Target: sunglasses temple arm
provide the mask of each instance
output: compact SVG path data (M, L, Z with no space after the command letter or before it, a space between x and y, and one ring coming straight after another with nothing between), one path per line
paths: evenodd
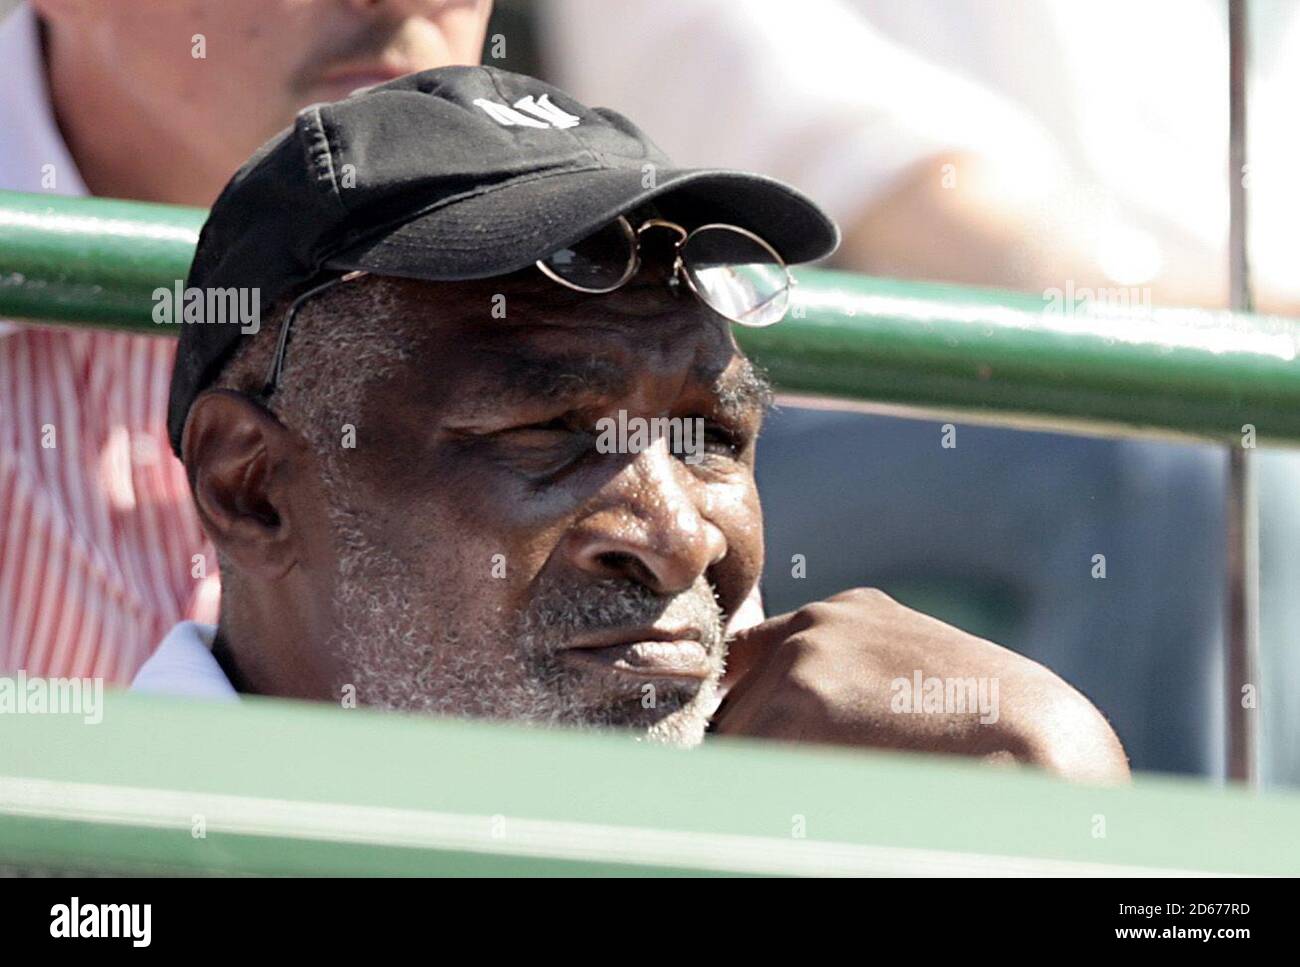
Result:
M353 280L367 274L363 271L353 271L327 281L310 289L299 296L290 304L279 332L274 356L269 367L260 395L263 400L269 399L278 387L282 372L294 318L303 304L310 299L327 290L341 283Z

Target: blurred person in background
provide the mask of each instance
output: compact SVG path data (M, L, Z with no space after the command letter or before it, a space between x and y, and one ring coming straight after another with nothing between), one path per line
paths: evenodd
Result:
M1227 5L1217 0L1080 3L1069 0L807 0L796 8L776 0L548 0L536 5L543 73L583 98L595 87L652 126L667 151L689 164L705 158L783 178L822 200L846 231L836 265L871 274L1025 289L1138 287L1154 303L1223 306L1227 297ZM760 477L771 551L763 585L770 611L786 610L844 584L870 583L1016 648L1071 678L1107 707L1138 768L1214 773L1220 760L1226 454L1218 446L1098 439L961 425L956 449L944 449L936 422L789 408L774 414L764 435ZM1298 314L1300 289L1289 236L1300 190L1284 162L1300 147L1290 104L1300 76L1300 6L1286 0L1253 3L1255 51L1251 106L1252 257L1260 308ZM1289 639L1300 623L1280 606L1299 579L1296 457L1261 454L1263 641ZM1276 760L1274 771L1300 779L1300 763ZM1093 579L1092 558L1106 554L1108 578ZM792 577L793 554L806 555L807 578ZM1274 673L1294 681L1300 669L1279 664Z
M33 0L10 13L0 27L0 190L111 197L207 206L243 160L309 103L328 100L418 69L479 62L491 0L200 0L183 4L143 4L128 0ZM127 683L166 631L182 619L212 620L217 612L216 562L194 515L182 466L168 452L165 411L175 341L106 331L27 327L0 322L0 675L22 668L32 676L101 676L112 682Z

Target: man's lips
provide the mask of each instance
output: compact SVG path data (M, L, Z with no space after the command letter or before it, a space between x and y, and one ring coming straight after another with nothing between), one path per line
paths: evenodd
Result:
M580 638L560 653L568 661L613 671L639 678L706 680L714 671L708 652L700 640L702 636L697 629L666 629L643 628Z

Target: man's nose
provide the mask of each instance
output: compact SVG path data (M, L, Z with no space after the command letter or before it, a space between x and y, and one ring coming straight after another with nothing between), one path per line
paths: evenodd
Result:
M657 445L641 453L600 491L590 511L565 536L565 550L571 564L597 578L632 580L663 596L681 593L691 588L702 574L726 555L727 543L722 531L702 514L697 503L704 486L690 478L690 473L665 446Z

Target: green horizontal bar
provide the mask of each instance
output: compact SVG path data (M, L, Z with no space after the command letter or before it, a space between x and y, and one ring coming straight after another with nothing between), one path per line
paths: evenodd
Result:
M771 372L780 390L792 393L983 415L1002 422L1033 421L1118 432L1150 430L1240 441L1244 424L1254 425L1258 442L1300 443L1300 323L1290 319L1190 309L1108 309L1095 300L1079 306L1064 281L1057 298L948 286L906 283L820 270L801 270L792 316L769 330L737 330L742 346ZM165 335L176 333L151 321L152 292L185 276L203 215L201 210L114 201L0 193L0 318L116 326Z
M79 323L139 330L161 335L176 335L152 322L153 290L185 278L206 212L202 209L133 202L0 192L0 318L37 322Z
M1108 432L1143 431L1192 435L1241 444L1244 424L1254 425L1256 442L1300 443L1300 320L1208 310L1152 308L1137 312L1090 307L1058 312L1052 297L934 284L917 284L823 271L801 272L796 308L802 315L767 329L737 329L738 340L749 354L768 368L778 387L787 392L985 415L996 422L1078 426Z
M237 704L189 702L108 692L99 724L68 714L0 714L0 869L97 872L348 874L620 873L1153 875L1187 873L1300 874L1300 796L1252 793L1188 781L1140 777L1134 787L1092 789L1031 772L928 757L718 740L690 752L645 745L617 736L541 730L256 699Z

